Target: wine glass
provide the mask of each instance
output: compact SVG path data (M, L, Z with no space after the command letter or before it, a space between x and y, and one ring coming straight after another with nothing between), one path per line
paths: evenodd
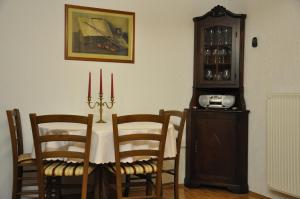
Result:
M223 29L224 35L224 44L226 45L231 44L231 28L230 27L226 27Z
M214 61L214 63L217 63L218 61L218 52L219 54L218 49L214 49L212 53Z
M205 74L205 78L208 80L211 80L213 78L213 74L211 69L207 69Z
M222 27L217 27L217 41L218 45L222 45L223 44L223 40Z
M209 28L209 44L212 46L214 43L215 32L212 27L210 30Z
M225 63L225 57L227 53L225 48L221 49L220 49L218 53L219 55L219 63Z
M210 63L209 62L209 58L211 54L211 50L210 49L206 49L204 55L205 53L206 64Z
M230 78L230 73L228 69L226 69L223 71L223 75L222 75L224 80L229 80Z

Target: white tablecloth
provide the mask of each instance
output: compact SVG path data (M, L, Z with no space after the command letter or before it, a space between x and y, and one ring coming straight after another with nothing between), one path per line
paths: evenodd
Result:
M111 162L115 162L112 123L94 123L92 131L91 147L90 156L90 162L98 164L106 163ZM76 124L56 123L52 124L44 124L40 126L40 130L42 134L55 134L63 132L67 134L82 134L85 130L85 126ZM119 125L120 134L125 134L129 132L144 133L157 132L161 128L161 124L151 123L133 123L129 124L125 124ZM170 123L168 130L166 142L165 149L164 157L175 157L176 153L176 140L177 132L174 128L174 126ZM43 150L49 151L59 149L74 151L83 151L82 143L58 142L50 142L43 146ZM158 149L158 144L154 141L136 141L133 143L122 144L120 148L121 151L136 149ZM122 160L124 162L131 162L135 160L127 158ZM33 157L35 156L33 151Z

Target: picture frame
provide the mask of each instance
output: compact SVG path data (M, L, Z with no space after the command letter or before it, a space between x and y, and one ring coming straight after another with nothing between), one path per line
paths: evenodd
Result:
M135 13L131 12L104 9L65 4L65 60L72 60L94 61L113 62L134 63L135 28Z

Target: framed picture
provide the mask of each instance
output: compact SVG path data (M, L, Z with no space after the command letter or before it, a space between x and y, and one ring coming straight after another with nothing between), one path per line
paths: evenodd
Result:
M65 5L65 59L70 60L102 61L111 62L117 62L134 63L135 25L135 13L131 12L120 11L104 9L70 5Z

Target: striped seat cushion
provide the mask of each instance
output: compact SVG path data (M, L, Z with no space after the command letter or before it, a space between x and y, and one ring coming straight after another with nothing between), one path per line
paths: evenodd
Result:
M18 164L22 165L27 164L33 164L35 163L35 159L31 157L31 153L24 153L26 154L22 154L18 156Z
M83 174L83 163L77 163L58 161L49 161L44 164L44 175L47 176L82 176ZM96 166L90 165L88 169L88 173L90 174L95 168L95 167Z
M156 173L157 171L157 164L152 161L135 161L137 162L129 163L121 163L121 174L130 175L141 174ZM116 169L116 168L115 164L108 164L107 167L111 172L115 173Z

